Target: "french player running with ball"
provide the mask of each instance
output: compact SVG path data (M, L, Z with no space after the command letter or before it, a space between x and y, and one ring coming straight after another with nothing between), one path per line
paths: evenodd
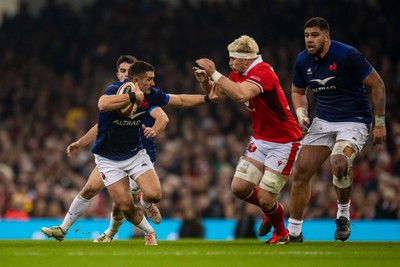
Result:
M336 240L346 241L350 235L350 196L353 179L352 165L355 159L367 141L370 136L370 128L372 123L372 130L371 137L373 145L378 145L384 143L386 139L385 114L385 85L377 72L359 51L353 47L330 39L330 28L328 23L324 18L314 17L305 22L304 33L306 49L300 53L296 60L292 87L292 99L299 123L306 135L302 141L302 147L292 173L293 181L291 193L291 204L288 230L290 235L290 242L303 242L302 228L304 211L311 196L311 178L317 170L329 157L333 176L333 182L337 197L337 203L336 230L334 236ZM317 103L316 116L309 127L308 105L305 93L308 86L313 92ZM371 88L372 114L365 87Z
M70 228L76 221L88 209L91 199L95 196L105 187L96 166L91 173L85 185L72 202L60 226L46 227L42 227L42 232L47 236L62 241ZM153 107L140 117L140 123L144 125L140 130L140 136L143 145L149 155L152 162L154 162L156 157L154 143L154 138L149 135L156 135L164 129L168 122L168 117L162 109L158 107ZM162 218L158 208L152 203L144 201L143 194L135 181L130 179L131 188L133 196L137 204L151 221L156 224L160 223ZM94 240L94 242L111 242L120 227L124 221L124 215L114 204L110 217L110 226L105 232ZM73 159L79 150L95 142L98 129L98 124L96 124L83 136L68 146L66 154ZM129 55L121 55L118 59L116 64L117 70L116 76L120 82L124 82L128 76L128 71L131 65L138 60L134 57ZM149 198L147 194L157 193L156 189L149 192L145 191L147 199L153 200L154 198ZM146 244L151 245L153 236L149 235ZM145 234L151 234L154 230L150 227L147 232L142 229ZM146 132L149 136L144 136ZM157 124L154 123L157 118Z
M99 101L99 107L101 111L96 142L92 150L95 156L97 167L101 177L117 209L123 212L125 218L131 222L130 218L126 217L126 213L117 202L120 195L116 194L124 189L124 196L126 197L125 191L126 182L119 186L119 191L115 190L113 185L118 183L113 182L113 176L119 177L128 170L133 169L128 173L131 180L135 180L142 191L144 196L150 196L148 205L152 207L152 203L157 203L161 198L161 188L158 177L154 170L153 165L147 153L142 147L142 142L138 135L142 123L143 117L152 107L167 106L184 108L197 106L210 101L208 97L204 95L167 94L159 89L155 88L154 78L155 76L154 67L148 63L143 61L136 61L129 69L129 76L128 80L123 82L117 82L108 87L105 93ZM137 102L138 96L141 101L141 94L145 96L139 108L132 116L124 117L119 114L118 109L130 103ZM112 222L109 229L95 242L111 242L114 235L122 223L122 219L120 223L113 227ZM136 84L135 88L140 90L136 90L128 94L116 95L118 89L127 81L132 82ZM63 231L61 238L55 231L49 232L46 230L61 227L44 228L42 230L47 236L55 238L59 240L63 240L66 233ZM155 233L146 234L146 245L156 245ZM144 127L144 138L154 137L156 133L148 127ZM123 159L114 159L132 153L136 154L133 158ZM133 168L136 161L135 156L141 163L139 165L140 172ZM130 159L132 161L123 168L119 165ZM128 176L116 180L128 180ZM124 137L131 139L125 143ZM144 205L143 198L140 198L141 204ZM137 146L128 145L135 142ZM140 225L133 223L143 230ZM157 124L157 118L156 120L153 127ZM133 205L132 195L131 198L131 204ZM155 150L153 155L155 161ZM85 142L89 142L87 138Z

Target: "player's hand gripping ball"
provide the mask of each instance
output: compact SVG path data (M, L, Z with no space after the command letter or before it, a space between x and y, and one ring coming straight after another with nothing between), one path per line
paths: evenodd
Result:
M117 109L117 112L122 116L131 117L137 110L139 108L140 102L141 101L137 100L136 101L132 103L128 103L128 104L121 107L122 108ZM127 82L121 85L116 94L118 95L125 94L126 94L134 88L134 84L131 82Z

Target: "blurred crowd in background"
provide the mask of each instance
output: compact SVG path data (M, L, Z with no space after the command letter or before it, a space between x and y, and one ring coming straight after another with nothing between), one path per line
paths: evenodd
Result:
M400 6L397 2L372 0L368 1L279 0L269 1L175 1L176 5L154 0L97 0L77 10L64 3L49 0L37 15L29 13L29 1L22 1L17 15L3 15L0 32L0 218L63 218L72 200L84 185L95 163L89 147L81 151L75 159L69 159L65 154L66 146L80 137L97 122L98 115L97 100L108 84L116 80L116 59L124 53L152 63L156 69L156 86L170 93L201 93L192 71L196 59L203 57L212 59L221 73L227 75L229 71L227 45L242 34L253 36L259 44L262 57L274 67L289 100L293 67L297 54L304 49L303 26L307 19L314 16L323 16L330 22L332 38L357 47L369 60L381 75L386 85L388 139L385 145L374 147L368 143L354 164L354 181L351 210L352 219L400 219L400 107L397 102L400 98L400 22L398 18ZM262 219L259 209L245 204L234 197L230 190L230 184L236 163L247 145L252 130L249 117L243 105L228 100L221 103L213 103L190 109L165 108L171 122L162 134L157 137L157 160L155 165L162 184L164 198L158 205L164 218L188 219L217 218L239 219L249 215L257 219ZM335 218L337 207L328 161L315 175L311 200L306 211L306 218ZM92 202L89 210L84 216L90 218L105 218L109 216L111 205L107 192L103 190ZM288 217L291 181L282 190L279 198Z

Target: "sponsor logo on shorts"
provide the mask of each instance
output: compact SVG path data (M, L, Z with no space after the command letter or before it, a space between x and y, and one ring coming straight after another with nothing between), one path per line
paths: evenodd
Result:
M248 147L248 151L251 152L255 152L257 148L253 142L251 142Z

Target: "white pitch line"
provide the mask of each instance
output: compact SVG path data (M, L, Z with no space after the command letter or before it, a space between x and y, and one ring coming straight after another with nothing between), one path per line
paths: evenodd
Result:
M215 251L204 252L194 251L189 252L185 251L161 252L154 251L140 252L130 251L132 252L114 252L110 253L98 252L67 252L66 255L71 256L100 256L104 255L119 256L150 256L154 255L177 256L204 256L227 255L249 256L264 255L278 255L276 256L285 255L332 255L339 254L335 252L325 251L276 251L270 252L266 251L244 252L237 252ZM31 252L15 252L14 255L19 256L46 256L51 255L51 253L39 252L29 251ZM57 251L57 255L61 254Z

